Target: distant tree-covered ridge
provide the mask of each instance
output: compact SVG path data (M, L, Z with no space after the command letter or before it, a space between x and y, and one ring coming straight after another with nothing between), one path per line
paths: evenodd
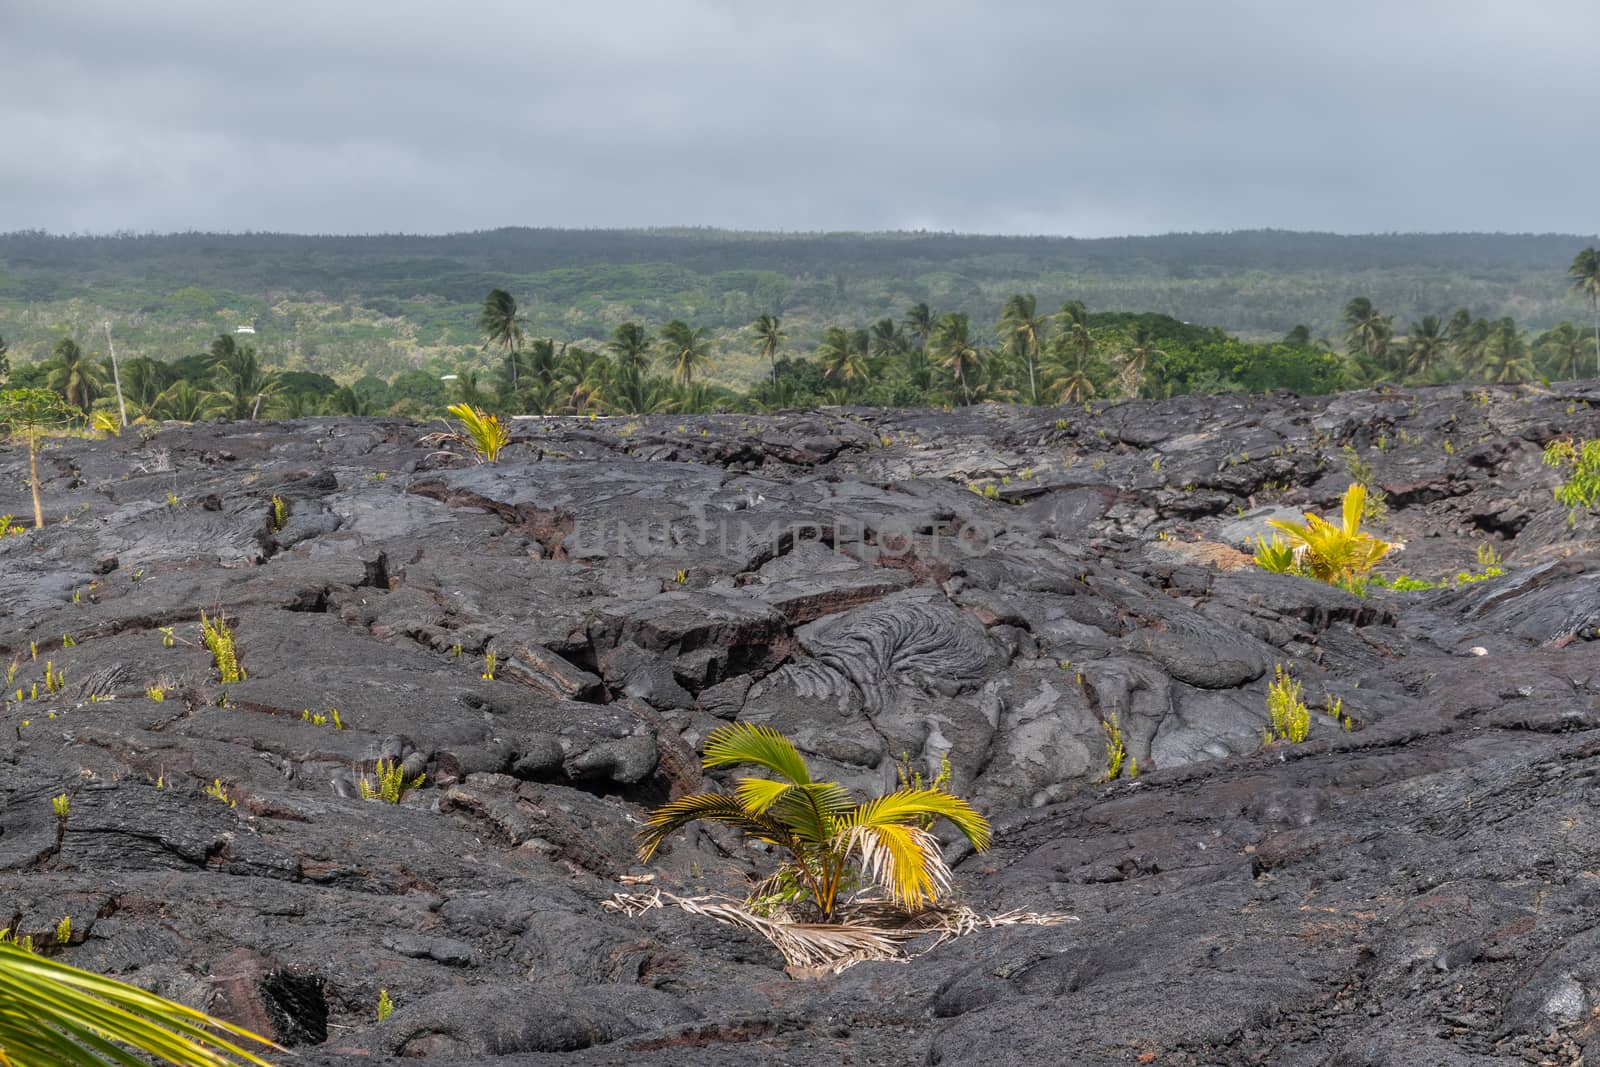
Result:
M1600 264L1592 245L1570 260L1565 283L1572 294L1587 301L1595 321L1588 336L1569 319L1537 334L1523 330L1509 314L1491 319L1462 308L1421 317L1403 327L1366 295L1344 301L1335 343L1298 323L1276 341L1254 341L1154 312L1092 311L1080 300L1069 298L1052 311L1032 292L1010 293L987 316L935 307L924 300L869 322L834 322L810 345L792 340L782 314L763 311L729 338L675 316L659 324L622 320L603 338L568 341L538 334L517 296L497 286L464 314L480 341L468 359L442 374L440 357L386 376L369 371L345 383L315 371L270 366L248 339L260 336L253 325L218 334L206 350L169 361L140 356L123 362L124 395L135 418L201 419L322 414L430 416L452 402L506 414L633 414L777 409L825 405L952 406L994 401L1036 404L1074 404L1126 397L1286 389L1300 393L1327 393L1352 385L1465 381L1505 384L1585 373L1588 343L1600 362ZM108 406L100 362L69 334L59 338L48 358L12 370L11 386L48 389L85 416ZM758 359L765 369L746 391L717 382L713 371L730 350Z
M30 232L0 235L0 330L16 367L51 359L61 339L72 338L93 356L101 323L114 321L119 354L173 363L224 332L254 349L262 371L326 374L344 387L417 369L433 376L475 370L487 384L502 345L486 346L479 322L485 293L498 289L517 302L525 337L608 355L614 330L623 323L651 324L652 337L673 319L684 322L716 355L685 367L695 385L743 389L774 380L776 359L769 343L753 343L749 324L770 315L790 357L827 344L831 327L858 331L901 320L910 306L967 315L980 347L1009 348L1033 368L1026 398L1045 395L1043 353L1023 333L1000 339L992 329L1011 297L1032 295L1034 320L1076 300L1096 312L1150 313L1223 330L1249 343L1272 344L1304 325L1292 342L1342 344L1346 301L1359 293L1401 327L1466 308L1472 319L1494 322L1513 314L1531 339L1557 328L1590 302L1581 289L1557 283L1578 249L1594 239L1557 235L1474 234L1346 236L1268 231L1097 239L962 236L949 234L763 234L687 229L596 231L509 229L447 236L149 235L62 237ZM848 360L829 381L861 369Z

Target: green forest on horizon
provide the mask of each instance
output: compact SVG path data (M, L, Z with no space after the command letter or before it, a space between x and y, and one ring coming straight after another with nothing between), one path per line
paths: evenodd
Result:
M692 400L673 393L672 368L648 391L612 404L638 409L820 402L961 403L987 398L1023 400L1281 387L1316 393L1377 380L1465 377L1510 381L1582 367L1575 337L1590 308L1568 274L1575 253L1595 239L1569 235L1413 234L1346 236L1272 230L1097 239L936 234L763 234L681 229L588 231L511 229L439 236L169 235L54 236L38 232L0 233L0 336L10 348L13 384L41 384L59 369L66 340L90 369L105 355L107 321L121 359L146 366L148 391L184 382L196 389L177 410L194 413L216 367L240 348L287 395L327 398L342 385L344 411L436 410L444 374L483 385L476 398L507 411L605 406L595 375L615 377L618 330L625 326L645 333L659 362L671 353L663 337L680 325L696 346ZM518 348L490 344L480 321L490 291L503 291L515 308ZM780 352L762 346L751 324L769 314L781 320ZM1040 336L1020 345L1012 333L1021 297ZM954 343L972 351L954 364L946 351ZM545 390L529 395L525 363ZM960 342L951 341L951 316L961 317ZM653 372L635 352L638 374Z

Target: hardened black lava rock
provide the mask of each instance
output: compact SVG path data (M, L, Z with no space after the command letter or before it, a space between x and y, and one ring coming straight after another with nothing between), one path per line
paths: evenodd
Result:
M422 425L368 418L137 427L110 441L52 440L42 460L47 527L0 540L0 665L7 669L0 749L0 920L62 961L119 976L273 1035L310 1066L422 1059L457 1064L1269 1064L1344 1067L1575 1062L1600 1055L1600 641L1600 520L1556 504L1541 447L1557 436L1600 437L1600 384L1210 398L1071 407L521 420L500 463L439 453ZM697 746L729 720L773 724L795 739L818 772L862 791L892 787L902 760L931 774L948 757L955 787L994 820L993 850L951 849L961 894L980 912L1070 912L1076 924L984 928L908 963L863 963L831 978L793 978L764 939L671 909L627 919L601 906L618 891L743 892L771 858L716 827L677 836L647 868L632 843L648 808L703 785ZM1363 597L1248 565L1267 518L1335 512L1354 476L1388 509L1370 528L1402 545L1380 570L1446 585ZM1267 687L1282 664L1316 711L1306 742L1263 745ZM200 635L201 612L233 626L244 679L224 684ZM24 452L0 447L0 514L30 515ZM1105 722L1115 716L1140 774L1105 783ZM394 805L363 797L381 758L415 784Z

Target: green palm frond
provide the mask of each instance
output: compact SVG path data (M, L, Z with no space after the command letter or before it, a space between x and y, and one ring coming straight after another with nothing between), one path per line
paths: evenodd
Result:
M1341 524L1337 526L1312 513L1305 513L1303 523L1286 520L1269 520L1269 525L1286 533L1291 543L1304 549L1303 562L1304 570L1317 580L1354 590L1393 546L1360 530L1366 499L1366 489L1361 483L1353 483L1346 492L1343 501Z
M701 793L680 798L652 812L644 828L636 836L640 861L648 860L667 836L692 822L704 819L729 824L758 839L788 848L791 834L779 821L746 808L736 798L714 793Z
M1365 485L1357 482L1350 486L1344 496L1342 509L1343 531L1346 537L1354 537L1359 534L1361 521L1364 514L1367 490Z
M943 859L937 839L921 826L890 823L886 824L857 824L850 827L845 836L848 850L860 853L863 868L870 879L889 893L892 899L904 907L913 910L933 901L951 888L951 874Z
M764 814L787 793L795 788L791 783L771 779L747 777L739 779L736 788L736 796L741 805L747 810L757 814Z
M242 1063L270 1067L261 1059L229 1039L234 1036L282 1052L276 1045L244 1029L127 984L34 955L14 945L0 944L0 1062L22 1067L143 1067L144 1061L126 1050L132 1048L181 1067L221 1067Z
M950 888L950 873L930 828L935 819L947 819L979 850L989 847L990 824L968 803L938 788L910 786L855 806L849 792L839 783L813 780L803 757L789 739L771 727L745 722L718 727L707 739L703 761L705 768L749 763L773 773L777 779L750 776L737 779L734 796L706 793L679 799L653 812L638 837L640 859L648 859L668 834L700 818L724 822L784 850L789 857L770 881L786 886L786 899L804 891L818 915L831 919L842 896L849 894L857 865L904 907L913 910L936 900Z
M775 728L762 725L742 722L728 724L713 731L706 740L703 760L706 768L750 763L763 768L796 785L808 784L812 781L806 762L790 740Z
M772 806L771 813L806 843L831 848L837 833L838 821L852 809L853 802L849 792L835 782L820 782L791 788Z
M1294 547L1275 532L1270 542L1263 536L1257 536L1257 546L1253 558L1256 565L1263 570L1273 573L1291 573L1295 570Z
M463 431L461 438L486 462L495 462L500 452L510 442L510 432L495 415L485 413L464 403L458 403L446 409L459 420Z
M850 825L873 826L914 823L920 824L928 817L946 819L979 851L987 849L991 841L992 832L988 821L964 800L942 790L910 787L863 802L849 817Z

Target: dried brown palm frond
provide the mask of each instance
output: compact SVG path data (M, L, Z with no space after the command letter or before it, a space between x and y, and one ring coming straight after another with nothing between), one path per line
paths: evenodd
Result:
M873 960L906 962L923 953L906 951L909 943L931 936L935 939L922 952L980 929L1009 925L1057 925L1078 921L1075 916L1014 910L986 917L963 905L931 906L909 913L891 900L870 899L854 901L838 911L840 922L808 923L757 915L735 900L713 896L684 897L658 890L651 894L616 894L602 906L630 917L668 906L757 933L773 944L784 958L791 975L837 974L857 963Z

